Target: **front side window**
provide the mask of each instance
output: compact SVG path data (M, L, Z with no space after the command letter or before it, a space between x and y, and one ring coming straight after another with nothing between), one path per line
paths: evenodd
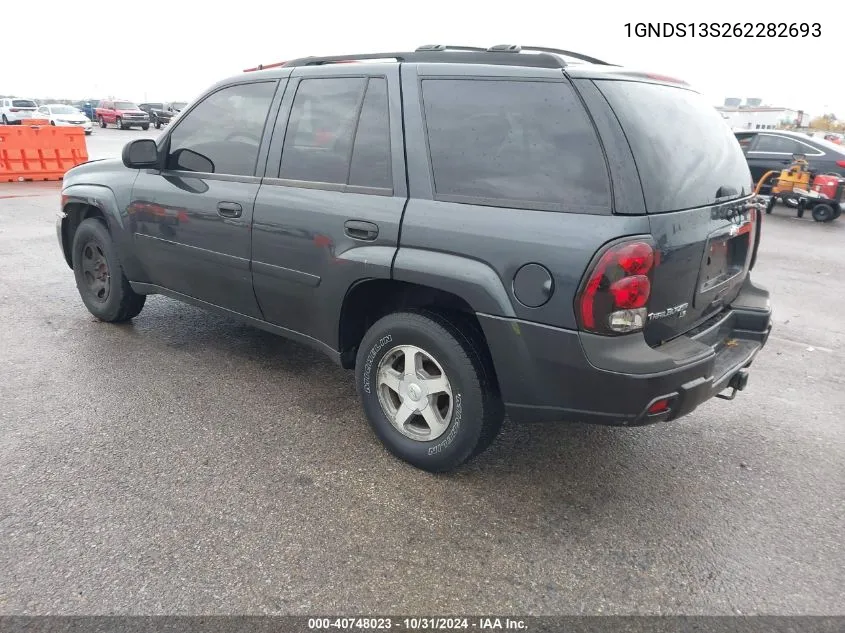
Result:
M276 87L276 82L260 82L230 86L213 93L180 119L170 136L170 145L167 158L167 169L245 176L253 176L265 123Z
M562 82L500 80L428 79L422 81L425 116L436 196L442 200L570 211L610 210L610 188L607 167L594 129L571 86Z

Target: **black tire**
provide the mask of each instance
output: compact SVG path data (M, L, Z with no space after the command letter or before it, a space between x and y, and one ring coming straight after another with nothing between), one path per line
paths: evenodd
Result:
M814 206L812 210L812 216L815 221L820 222L830 222L836 217L836 213L833 207L828 204L822 203Z
M101 128L106 128L107 126L107 124L102 116L98 118L99 124Z
M154 126L156 130L161 129L161 127L162 125L160 120L156 119L154 123Z
M110 235L103 221L95 218L89 218L80 224L74 236L72 251L73 268L78 290L87 309L98 319L108 322L124 322L140 314L147 296L135 293L129 285ZM87 263L93 260L104 260L106 265L105 274L108 278L106 293L99 293L93 287L86 270L91 268Z
M447 472L457 468L485 450L494 440L500 431L504 416L504 409L485 344L477 332L457 319L451 320L439 314L426 311L393 313L377 321L366 333L358 350L356 362L356 382L366 416L375 433L390 452L400 459L420 469L431 472ZM450 418L443 432L431 441L409 437L392 424L380 400L377 376L380 364L401 345L417 346L440 365L451 386ZM409 421L420 419L412 416Z
M149 130L150 125L148 124L142 124L141 126L142 130L146 131Z
M54 121L50 121L50 125L53 126L55 126L56 125Z
M7 118L5 114L3 114L2 117L2 124L4 125L8 125L9 123Z
M121 117L117 117L115 123L119 130L124 130L126 129L124 125L123 121Z

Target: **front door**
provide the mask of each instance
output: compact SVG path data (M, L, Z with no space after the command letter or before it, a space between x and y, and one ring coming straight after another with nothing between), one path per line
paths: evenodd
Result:
M266 120L279 81L269 80L230 85L208 95L180 119L161 146L167 154L163 170L141 170L133 188L129 216L138 254L147 273L149 283L255 318L261 317L253 292L250 269L251 229L254 202L261 182L256 170Z
M336 66L330 75L325 68L298 67L293 73L282 103L267 161L267 171L255 205L252 248L254 290L267 321L336 347L339 315L346 291L360 279L388 279L398 243L399 228L406 197L398 66L349 64Z

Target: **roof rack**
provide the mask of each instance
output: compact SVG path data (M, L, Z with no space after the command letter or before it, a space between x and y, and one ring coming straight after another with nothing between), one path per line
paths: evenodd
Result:
M327 56L312 56L266 65L262 65L243 71L248 72L278 67L289 67L310 66L392 59L398 62L461 63L504 65L518 65L535 67L562 68L568 64L560 57L564 56L594 64L607 65L611 64L583 54L553 48L502 44L487 48L436 44L422 45L412 52L368 53L362 54ZM528 55L514 55L523 51L530 51L538 54Z

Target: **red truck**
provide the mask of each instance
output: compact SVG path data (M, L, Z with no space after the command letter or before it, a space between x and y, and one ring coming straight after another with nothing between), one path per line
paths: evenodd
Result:
M126 129L134 126L139 127L144 130L148 130L150 126L150 122L149 115L132 102L121 100L103 100L95 110L97 120L101 128L106 128L110 123L121 129Z

